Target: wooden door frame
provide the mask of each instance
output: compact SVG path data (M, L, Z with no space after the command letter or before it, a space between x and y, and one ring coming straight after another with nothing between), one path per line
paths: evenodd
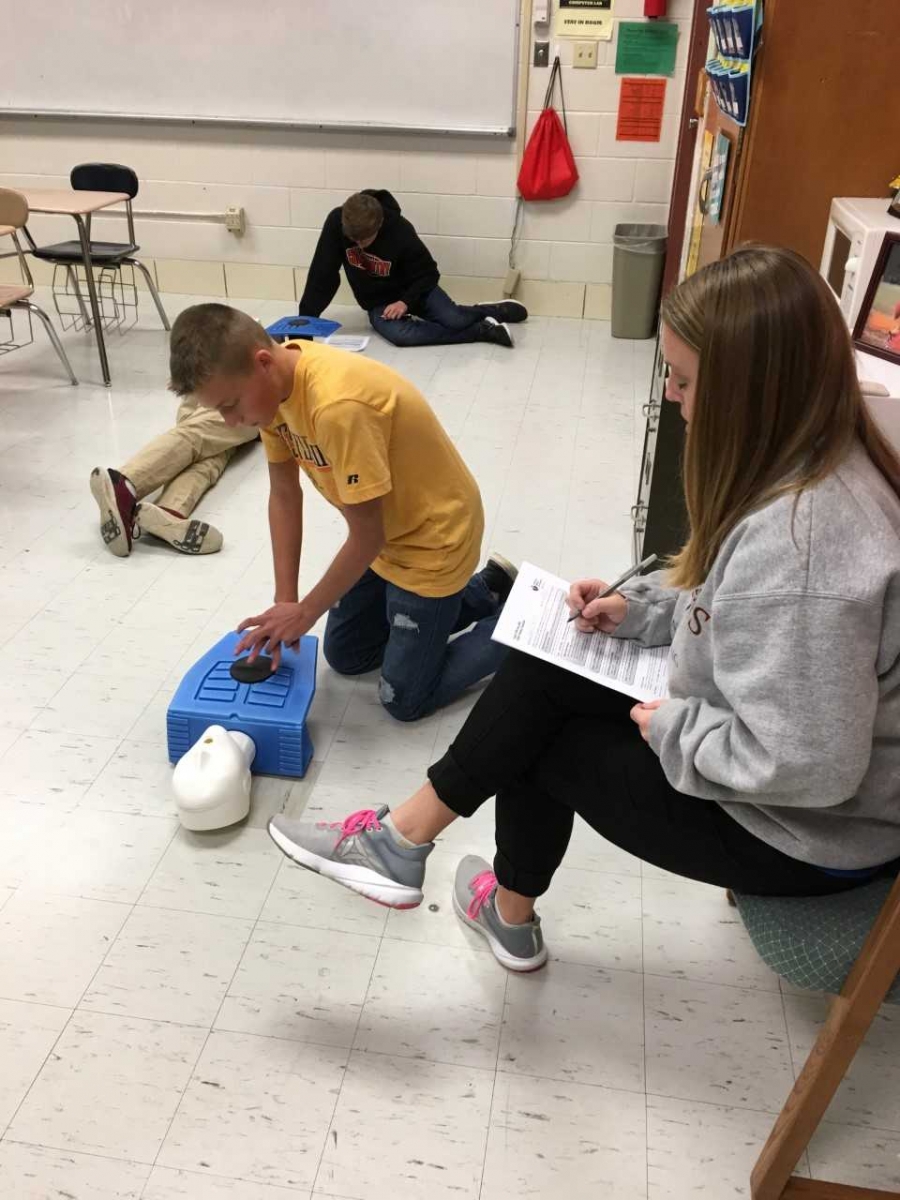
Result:
M695 111L698 77L707 59L709 38L709 25L706 13L714 0L694 0L689 50L686 67L683 99L668 220L668 248L662 288L664 294L677 282L683 247L688 209L690 202L690 186L695 145L700 122Z

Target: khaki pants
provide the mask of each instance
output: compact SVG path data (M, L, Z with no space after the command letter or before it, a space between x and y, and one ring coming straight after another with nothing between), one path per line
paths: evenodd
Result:
M188 517L202 497L219 479L232 455L239 446L255 439L259 431L244 426L228 427L218 412L200 406L190 399L184 399L179 406L175 426L146 445L119 469L134 485L138 499L142 499L162 487L163 492L155 503Z

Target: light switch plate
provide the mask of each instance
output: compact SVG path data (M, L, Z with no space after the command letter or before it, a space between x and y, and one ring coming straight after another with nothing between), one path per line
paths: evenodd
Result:
M595 68L597 65L597 51L598 47L596 41L582 41L574 43L573 60L573 66L577 68Z
M549 42L534 42L534 48L533 65L536 67L545 67L549 66Z

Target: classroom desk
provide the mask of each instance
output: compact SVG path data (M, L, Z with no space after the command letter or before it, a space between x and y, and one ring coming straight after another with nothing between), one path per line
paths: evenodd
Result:
M15 231L14 227L0 224L0 237L12 235Z
M93 213L116 204L123 203L129 199L127 194L121 193L68 189L52 189L22 188L22 192L28 202L29 210L33 213L71 216L75 221L82 249L95 335L104 384L109 386L111 378L103 330L102 319L92 265L88 227L84 219Z

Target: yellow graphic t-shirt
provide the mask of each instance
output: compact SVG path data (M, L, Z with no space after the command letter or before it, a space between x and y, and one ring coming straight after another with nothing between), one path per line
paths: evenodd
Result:
M481 497L476 482L424 397L411 383L382 363L325 345L304 341L297 356L293 392L280 406L272 424L260 433L270 462L296 461L326 500L339 508L382 497L386 544L371 568L389 582L424 597L445 597L463 589L478 564L484 525Z

